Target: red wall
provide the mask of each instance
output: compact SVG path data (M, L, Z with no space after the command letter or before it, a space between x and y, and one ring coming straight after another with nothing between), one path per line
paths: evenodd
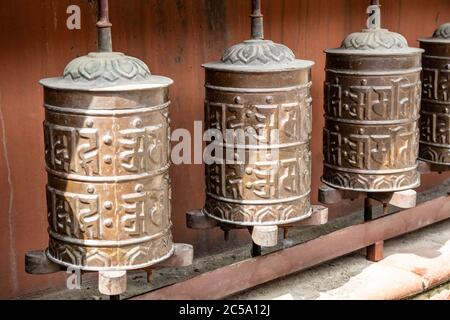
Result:
M47 240L45 198L44 188L46 179L44 168L42 123L44 116L42 104L42 91L37 81L41 78L60 75L67 63L74 58L96 48L95 12L94 1L80 0L0 0L0 225L0 297L11 297L52 286L62 285L62 275L34 277L24 274L24 255L27 250L45 248ZM200 66L204 62L218 59L224 48L249 37L249 1L237 0L110 0L114 49L140 58L148 63L153 73L169 76L175 80L171 95L172 101L171 112L173 128L183 127L192 130L194 120L203 120L203 71ZM298 57L313 60L317 63L313 71L314 128L312 149L314 158L313 187L315 200L321 172L322 146L322 85L324 78L324 58L323 49L337 46L348 33L359 30L365 26L365 9L369 0L263 0L267 38L286 44L295 51ZM173 215L175 241L194 243L198 253L203 254L223 244L220 232L198 232L185 229L184 214L187 209L200 208L204 199L203 166L185 165L172 168L173 190ZM450 20L450 0L383 0L383 26L405 35L413 46L417 45L416 38L423 36L429 36L438 25ZM73 3L82 8L82 30L69 31L66 27L66 8ZM424 188L438 184L450 175L432 175L424 177ZM340 216L352 209L348 203L332 208L332 216Z

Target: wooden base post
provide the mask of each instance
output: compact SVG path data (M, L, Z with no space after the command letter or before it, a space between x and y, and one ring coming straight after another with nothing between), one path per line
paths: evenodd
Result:
M374 262L378 262L384 259L384 241L379 241L372 245L368 247L367 246L366 259L369 261Z
M378 262L384 259L384 241L377 241L375 244L371 245L366 248L366 259L369 261L374 262ZM369 222L373 220L374 218L373 208L373 204L372 202L373 200L367 197L366 199L365 197L364 212L364 218L365 222ZM384 205L385 210L387 207L387 205Z
M254 243L260 246L265 247L272 247L277 245L278 241L278 226L256 226L252 228L252 239Z
M100 271L98 281L98 288L101 294L107 295L111 297L111 300L116 300L120 299L120 295L126 292L127 286L127 271Z

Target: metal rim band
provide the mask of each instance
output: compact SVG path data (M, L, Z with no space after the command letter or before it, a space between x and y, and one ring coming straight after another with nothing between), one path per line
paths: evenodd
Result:
M418 159L427 163L434 164L434 165L447 166L450 168L450 163L448 163L438 162L427 159L420 157Z
M239 226L247 226L245 227L254 226L281 226L295 223L309 218L312 216L313 210L311 207L310 210L305 214L299 217L297 217L292 219L281 221L276 221L263 223L253 222L242 222L222 219L215 216L209 213L208 213L206 209L202 209L202 211L207 217L225 224L229 224Z
M118 271L137 270L144 269L153 265L157 264L166 260L174 254L175 250L175 247L172 243L172 247L168 254L160 258L144 264L129 266L105 267L92 267L76 265L68 263L58 260L51 256L47 249L45 252L47 257L53 262L57 264L68 268L72 267L73 268L77 268L83 271Z
M222 202L238 204L243 205L260 205L262 206L267 205L282 204L296 201L307 197L310 196L311 191L308 191L308 192L299 196L281 199L269 200L262 201L260 200L238 200L222 197L206 192L207 197L209 197Z
M420 141L420 144L423 145L432 146L441 148L450 150L450 145L448 144L442 144L430 142L422 141Z
M411 124L413 124L420 120L420 116L414 119L394 120L355 120L339 118L331 117L326 115L325 118L326 120L341 123L354 124L361 125L381 126L388 125Z
M423 58L430 59L445 60L449 60L450 58L450 57L440 56L424 55L423 54Z
M450 105L450 101L444 101L440 100L428 99L422 98L422 103L426 103L442 105Z
M149 107L143 107L134 109L112 110L103 109L99 110L91 109L80 109L60 107L55 106L47 104L44 104L44 107L48 110L53 112L71 114L93 116L117 116L132 115L146 113L163 110L170 106L171 102L170 101L161 105Z
M309 88L312 86L312 82L308 82L307 84L295 86L286 87L278 88L237 88L225 87L209 85L205 85L206 88L211 90L228 92L239 93L261 93L282 92L300 90L304 89Z
M126 182L136 180L141 180L151 178L162 174L168 172L170 167L170 163L164 167L150 173L138 174L134 175L102 177L93 177L85 176L74 174L70 174L64 173L51 169L47 165L46 168L47 172L52 175L67 180L73 180L78 182L99 183L111 183Z
M402 169L380 170L373 171L371 170L356 169L346 168L330 165L326 163L325 162L324 166L330 169L337 171L351 173L357 174L374 175L375 175L397 174L412 171L417 171L418 165L416 164L415 166L408 168Z
M324 70L327 72L338 74L351 75L372 76L394 76L398 75L399 76L401 75L414 74L418 73L422 71L422 67L417 67L419 68L407 69L403 70L387 71L383 72L375 71L349 71L336 69L328 68Z
M149 236L136 239L122 240L118 241L112 240L86 240L76 239L65 236L60 235L53 231L49 229L48 233L51 238L64 243L85 247L113 248L117 247L117 248L130 246L144 243L152 241L161 238L163 238L165 234L170 234L171 224L162 231L156 234Z
M393 189L367 189L349 188L337 185L331 183L326 181L322 176L321 181L322 182L328 186L333 187L331 188L349 191L363 192L368 193L379 193L394 192L403 191L411 189L418 188L420 185L420 175L418 175L417 183L407 186L399 188Z

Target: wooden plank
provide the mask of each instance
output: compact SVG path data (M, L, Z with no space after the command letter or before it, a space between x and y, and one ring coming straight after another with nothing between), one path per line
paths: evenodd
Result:
M378 262L384 259L384 241L379 241L375 243L375 244L368 247L367 246L367 250L366 259L372 262Z
M361 224L348 227L299 245L267 255L243 261L211 271L185 281L168 286L133 298L137 300L188 299L219 299L241 291L308 268L350 253L372 245L378 241L390 239L450 218L450 197L440 197L417 207Z

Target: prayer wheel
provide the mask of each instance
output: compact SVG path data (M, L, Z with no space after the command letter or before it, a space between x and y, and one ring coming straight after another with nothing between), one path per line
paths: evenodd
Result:
M425 50L422 61L423 67L421 123L420 127L421 133L419 158L424 161L435 165L450 166L450 58L450 23L445 23L436 30L433 37L419 40L422 48Z
M361 192L394 192L414 188L420 186L420 176L417 170L417 162L419 147L419 116L421 93L421 49L409 47L406 39L401 35L381 28L380 7L376 0L368 8L369 17L368 28L360 32L350 34L343 42L340 48L326 50L326 75L324 99L325 118L324 139L324 170L322 181L330 187Z
M206 164L206 202L203 212L206 216L224 224L239 226L273 226L296 222L308 218L312 213L310 201L311 181L311 155L310 144L312 124L311 113L312 100L310 92L311 84L311 68L314 62L295 59L294 53L286 46L264 39L260 1L253 0L253 6L251 39L227 49L220 61L205 64L206 80L205 122L207 131L224 139L211 139L207 148L215 148L212 162Z
M173 80L163 77L152 75L145 63L135 58L112 51L111 36L111 25L108 19L108 2L103 0L99 2L100 20L97 25L99 29L99 50L74 60L68 64L62 77L41 80L44 90L45 122L45 156L48 179L47 191L49 244L46 254L51 261L66 267L73 267L89 271L107 271L140 269L153 265L170 257L174 250L171 234L169 160L170 139L168 90Z

